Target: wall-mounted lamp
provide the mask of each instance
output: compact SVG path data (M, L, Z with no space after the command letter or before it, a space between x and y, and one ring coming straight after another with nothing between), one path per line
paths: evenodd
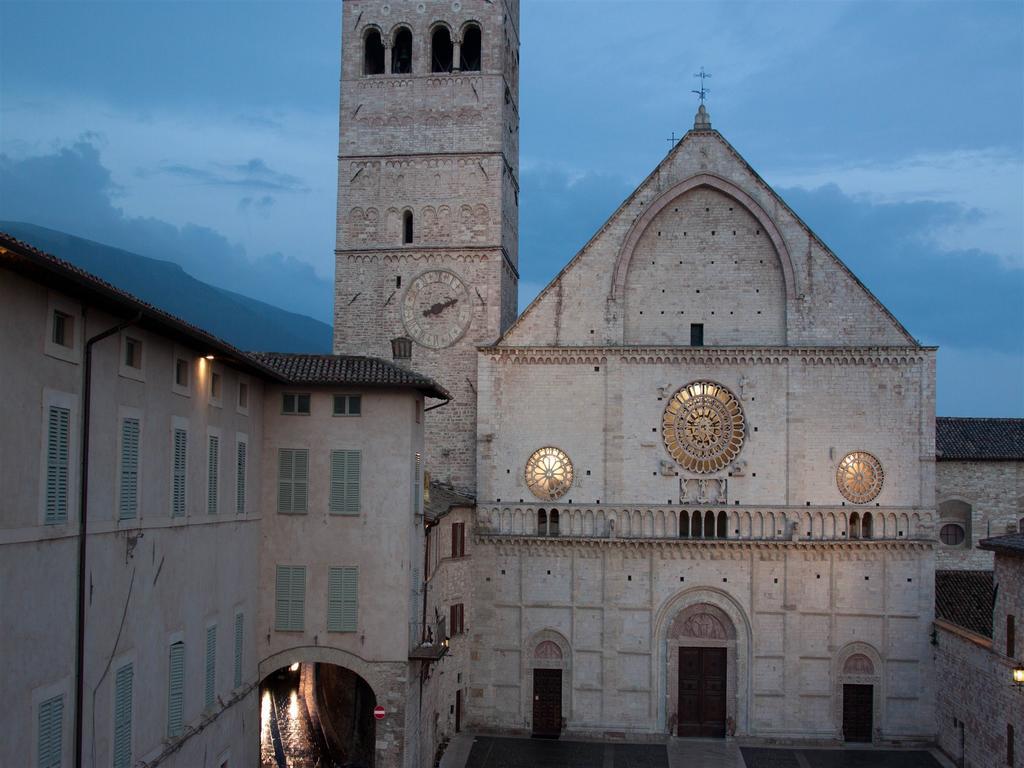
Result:
M1013 684L1019 693L1024 692L1024 666L1018 666L1013 668L1012 673Z
M204 356L206 360L211 361L215 359L214 355L212 354L208 354Z

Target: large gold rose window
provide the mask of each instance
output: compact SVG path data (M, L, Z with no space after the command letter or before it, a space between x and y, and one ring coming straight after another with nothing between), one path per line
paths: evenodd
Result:
M883 469L878 459L869 453L860 451L850 453L843 458L839 464L836 478L839 491L847 499L855 503L866 503L876 498L881 491L884 479Z
M732 462L741 450L745 436L744 414L738 400L728 389L712 381L695 381L678 390L666 406L663 416L663 440L668 451L682 467L698 473L708 473L720 470Z
M526 483L532 493L537 497L544 500L555 500L565 494L571 486L573 479L573 465L566 453L556 447L544 447L534 452L527 462L525 472Z

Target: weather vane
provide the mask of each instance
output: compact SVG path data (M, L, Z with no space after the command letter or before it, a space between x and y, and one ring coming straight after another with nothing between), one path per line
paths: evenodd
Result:
M705 72L702 66L699 73L694 74L694 77L700 78L701 84L699 90L692 90L691 92L699 96L700 102L703 105L707 94L710 93L710 89L705 87L705 80L711 77L711 74Z

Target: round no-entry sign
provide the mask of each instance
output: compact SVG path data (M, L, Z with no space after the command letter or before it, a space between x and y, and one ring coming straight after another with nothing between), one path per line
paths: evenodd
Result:
M384 707L380 705L374 706L373 714L374 718L378 720L382 720L386 715L386 711Z

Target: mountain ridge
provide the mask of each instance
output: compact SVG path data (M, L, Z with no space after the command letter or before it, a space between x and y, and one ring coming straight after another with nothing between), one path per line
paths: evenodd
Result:
M144 255L26 222L0 221L0 230L41 250L68 261L155 306L179 317L244 350L285 352L330 353L332 345L332 329L326 323L199 280L173 262Z

